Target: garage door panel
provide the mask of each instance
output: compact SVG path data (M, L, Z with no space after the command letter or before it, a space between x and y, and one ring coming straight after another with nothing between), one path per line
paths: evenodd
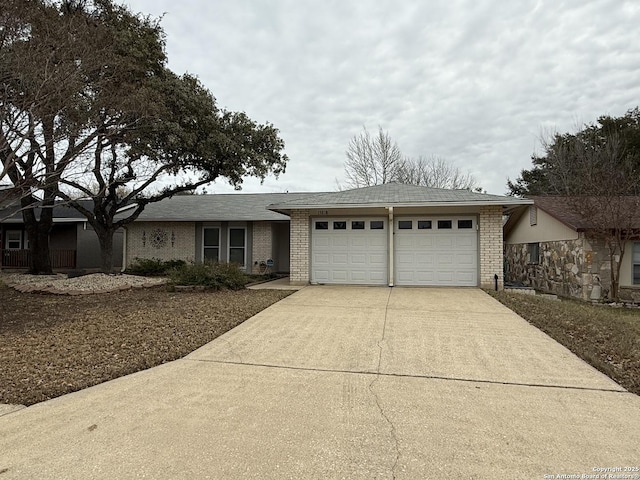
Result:
M413 255L413 263L420 265L426 268L432 267L435 263L436 254L428 253L418 252Z
M350 246L353 248L366 248L367 244L367 240L365 236L354 236L350 237Z
M386 284L388 275L387 228L386 221L382 218L355 218L351 219L339 218L323 218L321 222L327 222L330 227L326 230L316 230L315 221L311 221L312 229L312 250L311 281L315 283L360 284ZM383 220L384 229L370 229L372 220ZM345 230L334 230L335 222L343 222L347 225ZM352 221L364 222L364 229L352 229L353 225ZM357 224L362 227L362 222Z
M450 235L437 235L436 237L435 235L436 241L436 247L439 249L450 249L454 247L455 243L455 239Z
M333 253L335 254L331 255L331 259L330 264L342 267L342 266L346 266L348 263L348 256L347 254L337 253Z
M478 262L477 231L473 229L458 229L458 220L463 219L467 220L472 219L472 224L475 228L476 220L471 217L463 217L454 216L447 218L396 217L394 241L395 257L395 283L399 285L477 286L478 271ZM397 229L398 220L412 220L413 229ZM419 220L431 220L432 229L416 229ZM438 228L442 224L437 220L442 219L451 220L450 225L454 228ZM449 224L442 222L443 226Z
M370 254L369 257L369 265L370 265L374 268L382 269L386 269L387 260L387 256L385 252L384 254Z
M367 258L366 254L352 254L351 257L351 264L354 265L359 265L363 266L367 264Z
M314 264L318 266L318 267L323 266L325 266L329 264L329 254L314 254L313 258Z
M331 240L330 244L335 248L347 247L349 244L349 239L346 235L341 232L340 233L336 233L334 234L335 236L331 238Z
M330 240L328 237L324 236L322 237L315 237L313 242L313 246L316 247L316 246L321 248L324 247L328 247L330 244Z
M447 268L447 267L451 268L455 265L455 261L454 260L455 256L451 254L441 254L437 256L437 263L438 267L440 267Z
M469 235L461 235L456 238L456 247L461 248L467 249L475 251L477 250L477 237Z

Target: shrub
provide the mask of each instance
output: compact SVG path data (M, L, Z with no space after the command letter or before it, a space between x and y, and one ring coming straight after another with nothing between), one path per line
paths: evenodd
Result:
M186 265L186 262L182 260L175 260L163 261L157 258L146 259L142 258L135 258L131 264L126 269L125 273L133 275L148 276L162 276L167 275L170 270Z
M240 270L237 264L229 263L196 263L198 264L183 265L176 268L169 272L170 283L174 285L194 285L203 286L217 290L222 289L238 290L244 288L247 281L245 274Z

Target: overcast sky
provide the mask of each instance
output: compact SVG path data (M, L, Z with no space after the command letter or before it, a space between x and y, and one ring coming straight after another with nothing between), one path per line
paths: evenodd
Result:
M604 114L619 116L640 103L640 0L513 1L501 0L316 0L126 0L133 11L162 16L170 68L177 73L195 73L216 98L220 107L245 112L257 122L270 122L280 130L290 160L286 173L277 180L268 177L262 187L257 180L244 181L244 192L333 191L344 176L345 151L350 139L366 128L374 133L380 125L408 156L437 155L473 174L488 193L505 194L507 177L516 178L522 168L528 168L542 132L554 131L567 132ZM207 191L225 194L234 190L223 182L217 182Z

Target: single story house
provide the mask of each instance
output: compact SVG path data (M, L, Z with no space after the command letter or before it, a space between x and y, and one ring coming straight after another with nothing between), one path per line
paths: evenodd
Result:
M138 258L180 259L197 262L208 259L237 262L247 271L256 271L264 261L271 260L273 272L289 272L291 283L384 285L477 286L493 288L495 275L501 288L503 279L502 217L504 213L515 207L533 203L529 200L477 193L464 190L449 190L394 183L329 193L285 193L176 196L148 206L136 221L126 228L124 243L124 266Z
M53 268L59 270L96 270L100 268L100 248L97 236L84 217L74 209L60 203L53 208L53 227L49 237L50 253ZM0 208L0 269L28 269L30 255L28 240L19 206L13 203ZM114 266L120 268L122 264L122 245L123 231L117 231L114 237ZM40 209L36 208L36 214L39 218ZM87 201L87 207L91 207L91 201Z
M523 206L513 211L504 227L505 257L505 281L530 286L543 291L585 300L596 299L606 296L610 289L611 263L609 252L602 239L592 236L593 223L591 219L577 213L572 201L566 197L554 196L532 196L533 205ZM619 284L621 299L640 301L640 239L627 242L621 264Z

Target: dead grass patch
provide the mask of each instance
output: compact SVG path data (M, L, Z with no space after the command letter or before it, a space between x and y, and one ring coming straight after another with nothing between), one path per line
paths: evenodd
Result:
M600 371L604 373L631 392L640 395L640 309L613 308L601 305L594 305L574 300L566 299L559 301L550 300L536 296L513 294L502 292L488 291L495 298Z
M20 293L0 284L0 403L21 404L30 405L122 376L180 358L214 339L292 292L288 291L258 290L183 293L166 291L165 287L160 287L77 297Z

